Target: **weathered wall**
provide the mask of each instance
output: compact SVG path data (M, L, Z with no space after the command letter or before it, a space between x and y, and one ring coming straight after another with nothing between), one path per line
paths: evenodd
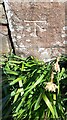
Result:
M65 49L65 36L66 38L65 29L65 3L59 2L25 2L26 3L22 2L21 3L16 1L17 2L11 2L9 3L7 9L5 5L7 15L10 28L13 41L16 53L22 56L27 56L32 55L38 57L39 59L46 60L54 57L66 52Z
M0 61L1 59L2 54L6 54L10 52L11 46L8 34L7 21L4 9L3 4L3 0L0 0Z
M65 52L67 55L67 0L65 3L65 35L66 33L65 42Z

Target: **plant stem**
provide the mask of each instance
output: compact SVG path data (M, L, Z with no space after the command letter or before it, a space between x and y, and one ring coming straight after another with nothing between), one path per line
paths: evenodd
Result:
M57 77L58 87L58 95L60 93L60 89L59 78L60 77L58 72L58 79Z
M53 99L54 101L53 102L55 106L56 103L56 93L53 94Z

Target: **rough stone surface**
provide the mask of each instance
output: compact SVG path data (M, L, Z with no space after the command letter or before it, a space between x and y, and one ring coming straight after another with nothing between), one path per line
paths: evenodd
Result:
M3 6L3 4L0 4L0 59L2 55L5 54L9 53L11 48L11 46L8 34L7 21L5 13ZM0 0L0 2L1 2L1 1Z
M20 2L22 3L15 1L17 2L9 2L8 4L5 2L4 2L7 15L9 23L9 25L11 32L12 38L14 45L16 54L18 54L25 57L31 55L35 56L43 60L49 59L53 57L57 56L61 54L65 54L66 35L65 30L65 3L61 2L27 2L28 3ZM8 0L10 1L12 0Z
M7 24L7 22L5 12L3 6L3 4L0 4L0 24Z
M6 54L10 52L9 39L9 37L4 35L0 34L0 55Z
M8 34L8 30L7 25L0 25L0 34L7 36Z

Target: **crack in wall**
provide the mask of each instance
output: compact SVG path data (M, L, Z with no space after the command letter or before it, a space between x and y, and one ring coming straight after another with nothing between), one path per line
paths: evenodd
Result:
M3 1L3 6L5 13L7 21L7 24L6 24L8 31L8 35L10 42L12 50L12 51L15 55L15 50L14 46L11 35L11 31L10 31L8 19L6 13L4 2ZM5 25L4 23L3 25Z

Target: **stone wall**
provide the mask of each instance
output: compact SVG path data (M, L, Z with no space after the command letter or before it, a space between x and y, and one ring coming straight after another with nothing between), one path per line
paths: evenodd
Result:
M10 0L9 1L11 2L6 3L6 0L4 0L5 7L8 20L12 38L16 54L17 54L23 57L23 56L25 57L31 55L35 56L36 57L45 61L49 59L53 58L60 55L60 54L64 54L66 53L65 48L66 41L65 24L65 3L61 2L24 2L13 2Z
M3 54L7 54L10 53L11 45L9 38L8 32L7 21L5 12L3 4L3 0L0 0L0 59L1 61L1 57Z

